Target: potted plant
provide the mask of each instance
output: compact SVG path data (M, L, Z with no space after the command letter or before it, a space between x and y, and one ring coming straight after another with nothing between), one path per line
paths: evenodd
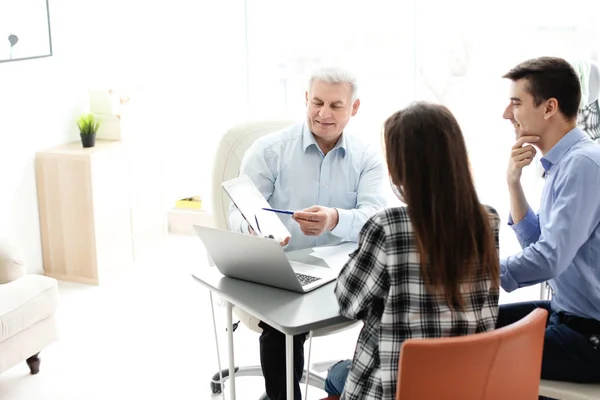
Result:
M86 148L94 147L95 145L96 131L97 133L100 123L95 117L92 113L88 113L79 117L77 121L77 125L80 131L80 135L83 147Z

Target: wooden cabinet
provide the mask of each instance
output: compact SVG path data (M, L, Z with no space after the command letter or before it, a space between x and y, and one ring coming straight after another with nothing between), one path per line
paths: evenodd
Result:
M166 214L159 205L151 209L139 201L141 188L135 175L145 169L132 166L136 154L121 142L97 140L95 148L82 148L80 141L36 153L36 170L37 192L44 266L45 274L57 279L92 284L98 284L106 278L125 269L142 256L136 250L151 241L155 250L154 242L166 238Z

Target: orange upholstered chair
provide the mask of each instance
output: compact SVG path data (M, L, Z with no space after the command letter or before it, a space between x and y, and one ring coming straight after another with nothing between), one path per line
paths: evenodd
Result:
M400 356L396 400L447 399L467 399L490 400L502 399L521 400L537 400L540 381L542 354L547 311L543 309L536 309L523 319L513 324L490 332L458 337L431 339L409 339L404 342ZM332 396L323 400L333 400L340 397Z

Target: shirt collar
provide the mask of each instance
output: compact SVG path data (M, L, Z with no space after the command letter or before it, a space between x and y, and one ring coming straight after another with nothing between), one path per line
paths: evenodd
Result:
M305 153L309 147L313 145L322 153L322 152L317 143L314 136L308 127L306 123L303 124L302 141L303 149ZM331 151L333 151L339 148L343 157L346 153L347 142L346 144L346 135L342 134L340 138L334 147Z
M552 166L557 164L573 145L585 137L584 133L579 127L575 127L553 146L550 150L545 156L541 158L541 163L545 171L548 171Z

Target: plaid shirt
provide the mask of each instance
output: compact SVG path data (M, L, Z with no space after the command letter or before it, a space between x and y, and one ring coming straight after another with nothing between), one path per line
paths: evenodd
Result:
M428 293L420 272L419 254L406 207L388 209L380 212L367 221L360 233L358 249L352 255L339 274L335 291L342 315L352 319L361 319L365 322L358 339L350 372L341 398L346 400L371 399L395 400L399 356L402 342L410 338L434 338L464 335L494 330L498 311L499 288L492 289L490 279L475 281L471 292L467 285L463 291L465 306L462 312L451 311L442 296ZM496 211L488 207L490 222L495 234L496 244L498 249L498 229L500 220Z

